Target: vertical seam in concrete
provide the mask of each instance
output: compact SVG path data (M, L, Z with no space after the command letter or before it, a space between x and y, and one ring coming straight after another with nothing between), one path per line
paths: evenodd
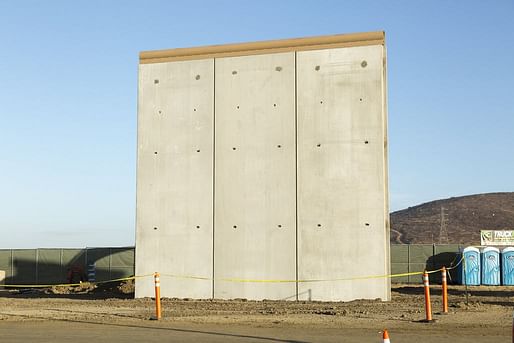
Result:
M298 268L298 205L298 129L297 100L297 53L295 50L294 55L294 111L295 119L294 117L295 131L295 276L296 280L295 284L296 290L296 299L298 302L298 290L299 292L298 283L298 275L299 277Z
M212 288L211 292L212 294L211 298L214 299L215 293L214 269L215 267L215 212L215 160L216 138L216 60L217 59L213 58L213 115L213 134L212 139L213 145L212 176L212 272L211 276L212 280Z

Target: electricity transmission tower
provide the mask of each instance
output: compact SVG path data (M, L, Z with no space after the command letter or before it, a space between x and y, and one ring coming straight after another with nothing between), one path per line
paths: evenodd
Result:
M447 228L448 220L448 214L443 206L441 206L440 224L439 241L440 244L448 244L449 240Z

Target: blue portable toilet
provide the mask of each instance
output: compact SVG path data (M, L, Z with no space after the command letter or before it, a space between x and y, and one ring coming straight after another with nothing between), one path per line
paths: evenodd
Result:
M482 272L481 276L483 285L500 285L500 252L498 248L492 247L485 247L482 252Z
M501 265L502 271L502 285L514 285L514 247L507 247L502 250L502 261Z
M480 269L481 264L480 257L480 252L478 248L472 247L465 247L462 252L463 260L460 265L460 269L459 278L461 284L472 285L480 285Z

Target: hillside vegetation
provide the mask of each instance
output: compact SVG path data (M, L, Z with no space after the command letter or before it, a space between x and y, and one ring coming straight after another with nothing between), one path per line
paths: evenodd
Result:
M514 230L514 192L506 193L491 193L449 198L430 202L391 213L391 242L399 244L420 243L454 243L474 245L480 244L480 230Z

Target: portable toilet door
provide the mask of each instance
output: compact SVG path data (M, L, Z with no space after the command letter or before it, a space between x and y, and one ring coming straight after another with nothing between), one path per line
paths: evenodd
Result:
M469 285L480 285L480 252L478 248L472 247L465 247L462 252L463 260L461 264L461 272L460 279L462 284Z
M502 250L502 285L514 285L514 247L507 247Z
M494 247L485 247L482 252L482 285L500 285L500 262L499 249Z

